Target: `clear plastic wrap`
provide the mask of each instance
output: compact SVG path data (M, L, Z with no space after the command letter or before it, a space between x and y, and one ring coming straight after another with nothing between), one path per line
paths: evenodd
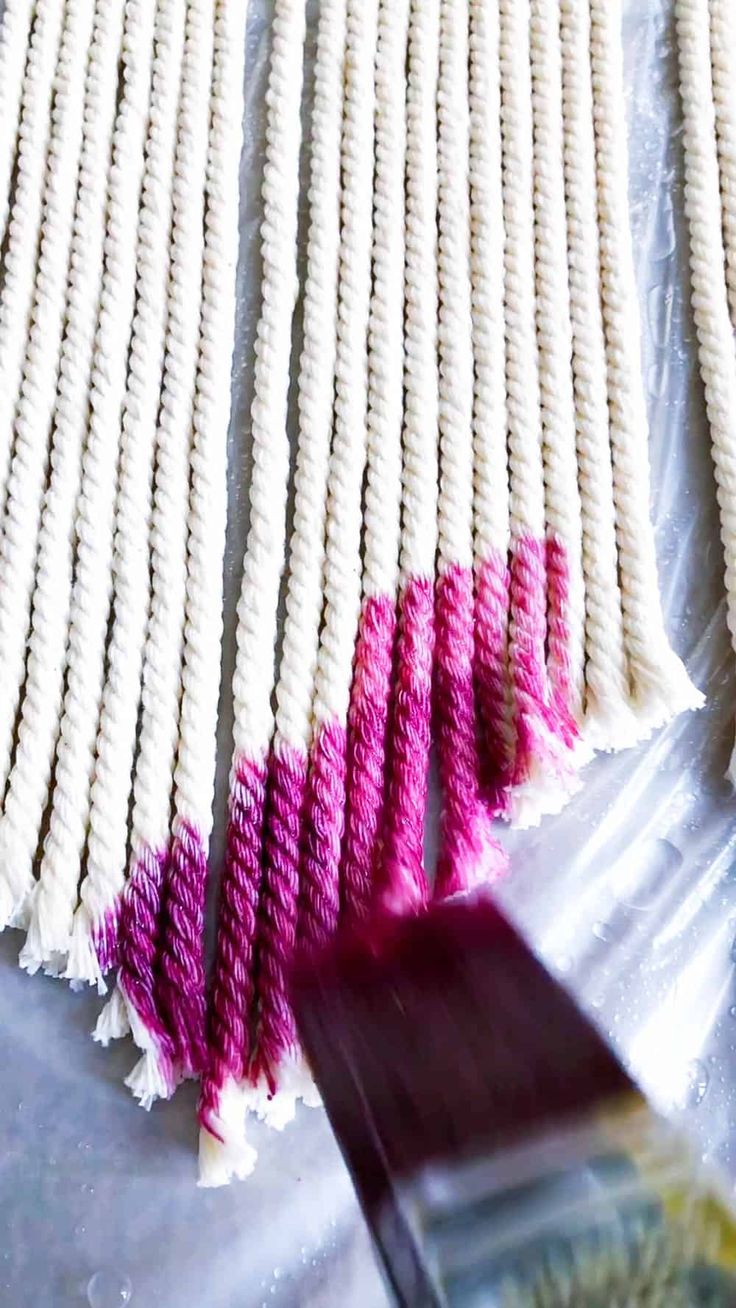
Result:
M734 662L727 637L714 481L688 301L686 232L683 218L680 122L671 0L626 0L625 38L631 147L631 198L641 296L644 364L650 411L653 500L665 611L672 640L709 700L704 711L683 717L641 749L592 763L582 791L561 816L508 838L514 870L501 891L504 903L544 957L565 979L614 1043L659 1106L675 1111L706 1151L736 1179L731 1087L736 1067L736 997L733 974L736 922L736 801L724 777L734 730ZM304 1110L282 1136L253 1126L260 1161L251 1180L223 1191L196 1190L195 1088L185 1087L146 1116L121 1084L136 1055L126 1043L105 1052L88 1039L100 1001L39 976L31 979L16 968L19 936L0 936L0 1015L5 1039L0 1091L4 1123L0 1187L6 1234L0 1254L0 1303L17 1308L85 1304L91 1276L102 1273L88 1300L100 1308L118 1304L223 1307L381 1308L387 1299L344 1167L322 1112ZM234 648L234 612L246 525L252 348L259 295L260 162L270 0L250 0L246 78L246 134L242 168L242 240L227 564L228 596L215 863L219 862L230 746L229 690ZM308 5L313 37L315 4Z

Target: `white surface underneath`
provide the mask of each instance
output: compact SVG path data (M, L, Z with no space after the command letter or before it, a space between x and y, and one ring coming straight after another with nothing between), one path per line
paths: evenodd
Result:
M626 43L632 141L632 189L652 435L653 491L662 581L670 634L710 701L705 712L681 720L640 751L594 763L582 794L562 816L513 839L514 871L503 897L546 959L561 971L658 1100L681 1110L707 1150L736 1175L736 1154L729 1138L736 1022L732 951L736 922L736 873L730 867L736 840L736 802L723 779L733 734L734 679L725 626L715 495L687 298L687 247L682 215L681 154L671 0L627 0ZM196 1190L195 1090L190 1085L146 1116L121 1084L136 1056L128 1044L104 1052L88 1038L100 1001L42 977L28 978L15 968L19 936L0 936L0 1025L5 1033L0 1088L4 1145L0 1159L0 1203L6 1234L0 1245L0 1303L19 1308L83 1306L90 1277L99 1270L131 1282L133 1308L261 1308L381 1308L387 1300L344 1168L322 1112L304 1111L282 1137L253 1126L261 1158L250 1181L220 1193ZM250 363L258 300L258 227L268 0L250 0L236 398L231 444L231 516L228 551L228 616L224 684L229 687L232 670L234 611L245 530ZM218 806L219 857L229 752L228 711L223 712ZM109 1295L97 1308L125 1302Z

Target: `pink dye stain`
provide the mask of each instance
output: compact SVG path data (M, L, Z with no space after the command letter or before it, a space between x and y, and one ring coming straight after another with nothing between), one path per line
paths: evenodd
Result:
M164 850L155 851L146 847L139 856L121 899L119 941L119 984L157 1048L164 1076L171 1082L176 1049L159 1006L157 991L159 950L161 945L164 884L168 862L168 852Z
M551 535L547 538L545 549L547 580L548 660L553 699L559 730L569 748L573 746L579 734L571 707L573 703L573 682L569 659L569 605L570 579L568 559L564 545L558 537Z
M382 907L391 912L407 912L418 909L426 902L428 891L423 852L431 733L432 682L435 644L435 602L433 582L427 578L413 578L407 582L400 595L396 678L390 733L388 794L383 835L383 854L378 891Z
M258 1029L258 1043L252 1076L265 1075L272 1093L276 1089L275 1077L281 1058L296 1045L296 1034L289 996L289 979L296 934L304 810L308 772L306 752L279 743L270 757L269 766L264 846L264 874L257 921L256 1001Z
M474 674L481 730L480 739L481 787L484 799L493 814L505 813L513 760L509 755L507 715L507 654L510 578L506 559L495 552L484 559L476 573Z
M307 950L321 949L336 931L340 908L340 869L345 821L347 766L347 731L337 721L329 721L318 726L311 750L305 809L305 826L297 933L299 945Z
M436 874L435 895L442 898L499 876L506 866L506 855L492 833L490 817L479 796L479 758L476 724L474 684L474 604L472 571L452 565L439 579L437 595L437 631L435 681L435 709L443 805L441 827L441 845Z
M177 819L165 877L163 903L163 928L160 948L156 992L159 1009L173 1038L176 1061L183 1076L199 1076L206 1065L204 933L204 915L208 865L207 852L201 834L195 825L187 821Z
M216 951L209 1008L207 1065L200 1096L199 1115L201 1124L217 1136L214 1120L218 1108L220 1092L228 1077L241 1081L248 1067L252 1048L251 1029L257 915L262 873L262 848L267 784L266 765L262 759L241 758L237 762L230 792L225 859L220 886Z
M103 975L119 965L120 901L119 899L93 927L92 936L92 943L100 970Z
M363 604L357 641L349 715L345 843L341 871L341 907L343 916L349 921L367 917L375 887L375 877L386 792L386 763L392 689L394 644L397 623L395 603L387 596L369 597Z

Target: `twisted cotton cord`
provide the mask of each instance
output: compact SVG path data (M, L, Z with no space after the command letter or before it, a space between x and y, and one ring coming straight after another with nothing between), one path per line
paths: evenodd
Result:
M204 950L204 917L208 850L214 793L215 746L221 653L223 564L227 507L227 440L234 303L221 283L228 273L234 282L235 262L222 267L211 237L206 241L206 190L212 162L208 147L215 11L214 0L201 0L189 17L192 43L199 49L199 74L192 84L191 114L195 125L195 141L189 146L194 230L202 226L206 242L195 246L202 282L189 502L184 655L178 751L175 772L175 812L161 957L161 1003L176 1045L182 1075L198 1074L204 1069L206 1054ZM222 291L224 310L231 306L229 336L222 333L218 300ZM214 381L220 394L211 392Z
M259 1006L259 1066L271 1086L283 1081L285 1060L296 1050L296 1037L288 993L288 966L296 932L303 818L309 751L312 739L312 703L321 617L327 484L332 427L336 347L340 193L340 137L346 18L344 1L328 2L321 7L317 36L309 193L310 213L304 305L304 337L299 376L299 431L295 478L294 528L291 540L283 644L276 695L276 729L270 765L268 815L264 845L264 876L258 932ZM292 39L303 39L305 33L292 24Z
M736 27L732 5L726 0L709 0L713 97L715 109L719 159L723 236L726 259L727 282L732 324L736 324Z
M374 88L373 65L377 30L378 0L348 0L346 15L346 54L342 140L342 191L339 296L336 365L335 422L329 472L324 580L325 603L316 672L314 708L316 735L311 758L306 815L306 843L302 872L300 932L312 945L325 941L336 925L339 902L339 873L344 830L346 782L346 728L361 596L361 493L367 453L368 333L371 286L371 249L374 143Z
M542 424L547 538L548 668L551 685L564 724L575 734L582 717L584 681L584 597L581 512L577 469L570 308L563 156L562 83L559 0L531 0L530 29L534 147L534 196L537 335Z
M585 736L591 745L610 749L632 743L637 733L628 705L629 689L623 633L622 601L619 587L611 463L605 349L602 318L595 183L595 158L590 61L590 22L588 4L578 0L561 0L562 95L565 191L567 218L568 262L579 487L581 500L583 565L585 585Z
M690 266L693 309L698 340L700 366L711 433L721 520L721 537L724 549L727 619L733 645L736 649L736 355L729 313L724 264L708 13L701 0L677 0L675 9L684 128L685 170L685 206L690 229ZM728 776L736 785L736 760L732 754Z
M115 113L115 97L106 93L110 69L100 55L101 28L93 34L84 86L84 120L67 289L66 324L61 350L50 475L41 524L26 675L15 757L8 784L0 830L0 873L2 877L3 921L33 885L33 867L49 786L63 698L63 685L73 577L74 519L80 490L82 457L87 427L92 354L99 307L108 170ZM82 49L87 49L90 31L85 31ZM91 25L93 5L87 17Z
M264 205L262 310L256 347L255 394L253 409L253 472L251 486L251 517L239 611L238 655L236 669L236 753L259 767L266 758L274 725L272 705L278 598L285 551L286 503L289 469L289 440L286 426L292 324L297 286L296 256L305 12L302 0L281 0L275 11L268 92L267 155L263 190ZM280 929L288 936L293 932L293 868L271 866L272 875L262 888L257 930L263 941L263 966L258 988L258 1018L269 1046L284 1021L286 1001L280 978ZM257 847L263 836L263 805L254 803L245 821L252 824L250 839ZM247 1014L242 1055L246 1066L250 1052ZM251 886L258 881L258 863L250 871ZM252 942L245 965L252 965ZM271 1043L266 1058L275 1051Z
M383 879L378 888L390 908L422 904L427 892L423 848L430 742L431 687L434 656L434 587L437 538L438 420L437 309L437 103L439 10L422 0L410 0L406 93L405 243L404 292L404 415L402 446L399 631L396 655L396 684L391 721L387 814L383 835Z
M374 876L387 791L386 767L399 581L403 412L406 113L405 77L410 0L387 0L379 5L375 62L375 161L373 207L373 284L369 320L367 463L364 501L363 598L356 651L349 717L348 793L342 874L344 904L349 917L365 916L375 891Z
M136 280L136 296L121 433L114 558L114 622L107 653L107 675L104 686L90 807L87 864L74 921L67 976L96 983L117 958L118 899L122 890L127 859L129 800L139 703L143 651L150 599L149 545L154 447L162 375L173 167L174 117L165 107L166 77L162 71L160 50L154 47L155 5L127 0L122 54L124 75L116 169L125 169L125 232L134 234L137 213L137 239L130 239L121 251L125 277Z
M546 570L543 546L545 515L537 342L535 327L532 95L530 63L530 14L528 0L503 0L499 7L504 230L504 265L507 413L510 487L509 506L512 553L511 559L509 643L517 727L516 782L542 782L535 772L544 757L546 774L550 771L547 755L560 752L553 736L545 662L546 622Z
M118 114L115 124L107 198L107 225L98 322L93 355L89 421L77 515L77 553L67 656L67 681L57 751L51 813L23 960L29 968L67 956L82 856L86 838L95 743L103 687L105 646L111 591L111 565L119 422L124 390L130 325L133 313L134 285L121 275L125 265L120 259L128 236L120 224L125 213L123 171L115 169L121 126ZM97 0L93 44L100 67L100 87L115 101L123 28L123 5Z
M244 1113L238 1081L244 1076L248 1020L253 989L251 966L257 904L261 846L251 838L254 831L260 833L265 799L265 769L254 768L248 777L246 760L240 760L240 776L246 779L241 791L231 786L227 850L219 894L217 944L209 1010L208 1057L199 1103L200 1135L200 1184L208 1186L226 1183L232 1175L245 1176L254 1166L255 1154L244 1138ZM218 232L224 267L236 266L238 249L238 188L243 108L243 65L245 41L245 6L232 6L228 0L217 0L215 20L206 245ZM229 278L225 301L220 300L223 333L234 317L234 278ZM240 797L247 806L255 801L259 815L254 822L248 808L236 811ZM205 305L209 290L205 283Z
M474 528L476 588L476 681L490 783L501 789L513 762L515 735L509 704L508 651L509 592L508 556L510 540L508 461L506 439L507 422L504 360L504 309L503 212L500 122L499 29L497 7L470 0L470 196L474 389L473 428L474 460Z
M25 670L25 658L36 567L38 540L47 476L65 311L84 104L84 73L94 10L93 0L81 0L66 7L54 80L54 96L43 199L39 255L20 394L15 417L15 446L9 475L0 556L0 658L3 668L0 696L0 740L12 736ZM7 757L3 757L0 779L4 785L8 772Z
M608 368L608 383L614 498L625 643L629 664L635 710L647 728L658 727L682 710L698 707L703 701L668 642L660 599L654 538L649 509L648 421L641 366L638 300L627 198L628 174L620 0L590 0L592 81L595 130L602 297Z
M439 569L435 682L440 774L443 793L442 840L434 893L448 895L497 870L502 857L478 798L479 768L474 701L473 582L473 372L470 263L468 54L467 10L460 0L440 0L438 113L439 430L440 434L440 476L438 504Z
M35 0L5 0L0 27L0 240L4 236L11 204L13 171L17 156L22 90L30 35L34 16Z
M34 289L41 238L48 151L52 128L51 109L54 92L54 79L62 27L63 7L58 0L37 0L23 77L17 135L16 179L9 224L4 234L7 242L0 299L0 514L5 504L15 430L14 417L20 397L26 348L34 300ZM5 786L11 747L6 728L0 735L0 782ZM14 46L13 53L22 64L22 57Z
M168 1094L174 1089L168 1051L160 1040L160 1024L168 1029L176 1069L187 1062L188 1052L181 1047L178 1028L174 1027L162 962L166 946L166 902L172 874L170 828L176 758L179 740L186 591L190 466L202 291L204 191L207 132L207 92L211 70L207 34L199 0L186 0L183 15L170 6L169 19L178 51L183 31L172 192L173 199L164 368L157 436L152 525L152 597L144 655L141 721L134 792L133 831L129 877L131 892L136 888L138 870L153 854L163 866L162 904L158 921L149 920L144 945L148 948L152 933L156 943L156 973L151 994L151 971L142 947L139 951L137 925L124 913L120 923L128 958L122 958L117 982L146 1029L143 1043L133 1034L144 1055L125 1082L145 1106L158 1094ZM141 987L144 1004L141 1009L132 982Z

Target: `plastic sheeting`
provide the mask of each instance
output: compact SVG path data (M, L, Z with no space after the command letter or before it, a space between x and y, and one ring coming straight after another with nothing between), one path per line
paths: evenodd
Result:
M682 212L681 140L671 0L627 0L625 34L631 137L631 195L641 293L644 365L650 406L654 509L665 606L671 637L708 699L706 710L680 719L643 748L591 764L585 787L565 813L534 831L512 836L513 872L502 892L505 903L551 966L559 971L611 1038L658 1103L680 1114L705 1151L736 1177L736 1138L730 1130L736 1062L736 997L733 974L736 921L736 801L723 778L734 730L734 668L725 628L721 553L708 437L687 297L687 244ZM29 978L17 969L18 936L0 936L0 1020L4 1036L0 1099L2 1109L0 1303L22 1308L122 1305L130 1283L134 1308L261 1308L384 1308L386 1296L344 1167L322 1112L304 1110L282 1136L252 1127L261 1156L255 1175L246 1183L218 1192L196 1190L195 1089L190 1086L144 1115L121 1084L136 1055L127 1043L105 1052L88 1039L100 1001L42 977ZM231 514L227 558L228 598L218 810L220 842L229 758L229 693L234 641L234 612L246 523L252 346L258 309L260 178L270 2L251 0L246 75L246 137L242 168L242 234L234 414L231 437Z

